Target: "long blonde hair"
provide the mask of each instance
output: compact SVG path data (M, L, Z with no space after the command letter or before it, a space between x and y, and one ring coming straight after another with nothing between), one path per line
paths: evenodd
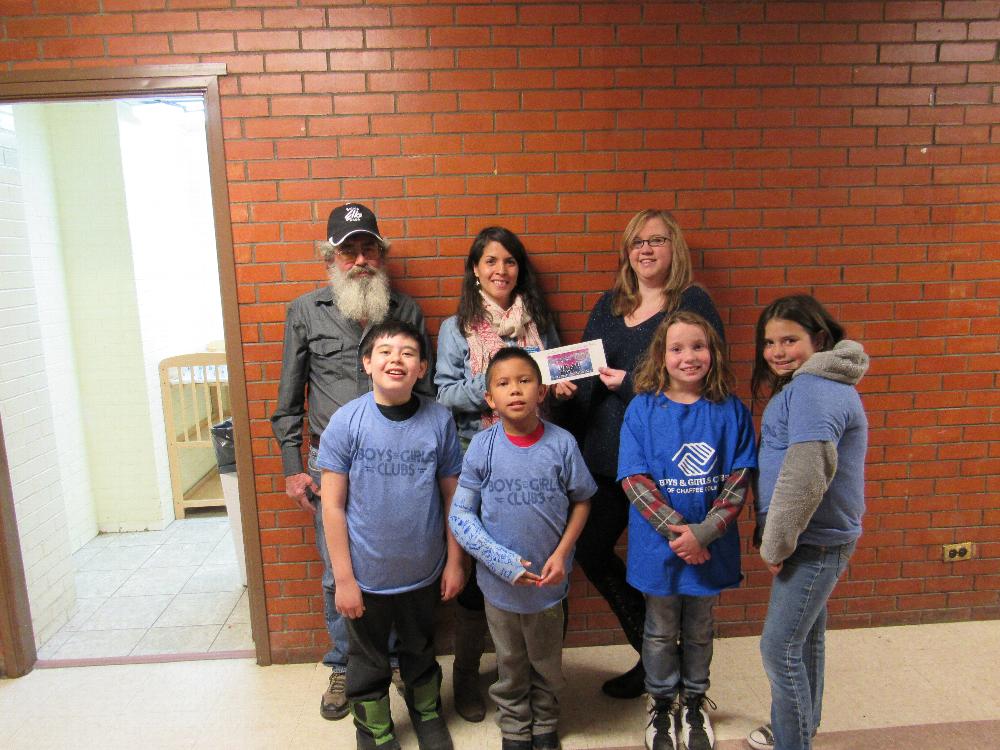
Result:
M635 311L640 303L638 280L629 260L632 243L648 220L659 217L666 224L672 249L670 269L663 286L664 302L664 311L671 312L679 303L681 295L693 282L693 275L690 252L679 224L669 211L658 209L645 209L638 212L629 222L624 232L621 245L618 272L612 291L612 311L615 316L624 317Z
M702 386L701 395L708 400L717 403L721 402L729 396L734 382L723 350L722 340L715 328L702 316L687 310L678 310L667 316L660 324L654 334L650 345L638 366L633 378L633 389L635 393L663 393L669 390L670 380L665 364L667 335L670 327L675 324L682 323L697 326L703 330L711 355L711 362Z

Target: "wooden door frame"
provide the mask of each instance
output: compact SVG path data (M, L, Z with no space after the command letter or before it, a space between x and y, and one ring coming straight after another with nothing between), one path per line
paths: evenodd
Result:
M136 98L170 94L194 94L204 97L209 171L215 228L223 319L235 439L239 489L252 630L258 665L270 665L271 657L264 596L264 583L247 396L239 319L236 278L218 80L227 73L225 64L206 64L35 70L0 74L0 104L49 101ZM16 677L29 673L37 659L17 527L14 515L13 496L2 429L0 424L0 638L5 676Z

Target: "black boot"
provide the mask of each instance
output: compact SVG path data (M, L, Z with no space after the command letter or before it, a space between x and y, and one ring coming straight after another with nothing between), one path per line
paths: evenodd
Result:
M479 683L479 669L481 657L484 651L487 624L484 611L477 611L458 606L456 610L455 631L455 655L453 667L453 687L455 710L465 720L471 722L480 722L485 719L486 709Z
M350 708L356 728L356 740L358 750L400 750L400 746L394 735L394 727L391 717L388 693L376 699L364 701L350 701Z
M645 693L645 672L641 660L631 669L621 675L605 682L602 686L602 692L610 697L621 699L635 699Z
M440 692L441 674L439 669L431 678L422 684L411 687L407 686L405 690L405 698L408 710L417 738L419 750L453 750L453 743L441 709Z

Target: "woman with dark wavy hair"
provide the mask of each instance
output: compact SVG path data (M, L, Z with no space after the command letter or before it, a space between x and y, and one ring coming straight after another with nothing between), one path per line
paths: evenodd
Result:
M599 377L559 384L553 389L557 398L574 397L583 454L599 488L591 503L591 514L576 547L576 561L616 615L630 644L641 654L645 608L644 596L626 582L626 565L615 552L616 543L627 525L629 500L617 481L619 438L625 411L633 396L633 376L660 323L673 311L686 310L699 314L723 337L723 324L705 288L694 283L690 253L679 224L667 210L645 209L633 216L625 230L619 252L619 269L613 288L598 299L585 328L583 340L602 339L608 366L600 370ZM641 660L629 671L604 683L602 690L613 698L634 698L645 693L645 675Z
M560 346L553 317L545 303L523 242L511 230L494 226L481 230L472 243L467 259L457 314L444 321L439 332L435 380L438 401L451 408L456 420L460 439L465 447L474 435L497 421L497 416L485 401L486 385L485 375L490 359L501 348L515 346L534 351ZM480 659L484 649L486 625L482 592L476 582L474 565L469 581L458 598L453 679L456 711L468 721L482 721L485 716L485 707L478 683Z

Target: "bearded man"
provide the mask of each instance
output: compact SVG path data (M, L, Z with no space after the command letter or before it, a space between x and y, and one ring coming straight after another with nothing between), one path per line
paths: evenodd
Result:
M328 243L322 253L328 269L329 285L295 299L289 306L286 320L282 368L276 408L271 418L274 433L280 445L286 494L314 517L317 547L323 562L324 615L332 646L322 660L332 670L328 687L321 699L320 714L329 721L343 718L349 711L345 688L348 642L347 625L335 607L335 584L325 540L320 506L320 471L315 463L320 437L332 414L346 403L370 391L372 384L361 363L360 344L368 330L390 317L411 323L427 338L422 312L412 298L391 289L383 264L390 245L380 234L375 214L362 204L346 204L331 211L327 226ZM310 442L307 467L303 467L302 442L307 398ZM431 365L414 389L432 397ZM426 350L432 351L428 340Z

